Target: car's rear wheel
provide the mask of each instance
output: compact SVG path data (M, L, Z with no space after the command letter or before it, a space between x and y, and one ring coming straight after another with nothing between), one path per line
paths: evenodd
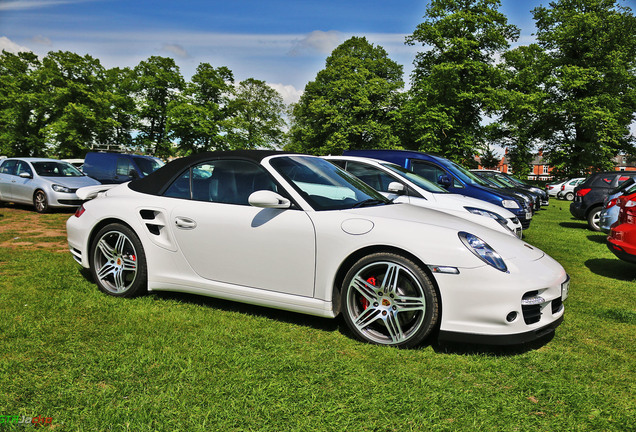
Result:
M600 231L600 214L602 210L602 206L597 206L592 209L588 214L587 218L588 224L589 229L593 231Z
M97 233L91 246L91 258L90 267L92 275L100 290L107 294L120 297L132 297L145 293L147 285L147 271L145 255L142 244L134 232L126 226L118 223L114 223L106 226Z
M565 198L566 200L571 201L574 199L574 195L573 192L568 192L567 194L566 192Z
M433 284L426 273L414 262L402 256L391 253L375 253L361 259L353 265L345 277L342 288L343 316L349 328L358 339L371 343L404 347L412 347L421 343L430 333L436 325L439 317L439 300Z
M37 190L34 195L33 202L35 210L40 213L45 213L49 210L48 201L47 197L45 192L41 190Z

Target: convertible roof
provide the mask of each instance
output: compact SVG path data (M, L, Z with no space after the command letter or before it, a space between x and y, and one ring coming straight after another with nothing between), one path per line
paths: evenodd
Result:
M129 187L133 190L142 193L154 195L160 195L166 187L174 181L183 171L189 167L206 161L222 159L237 159L250 160L259 164L265 158L273 155L292 154L295 153L272 150L238 150L234 151L218 151L204 152L173 160L156 171L143 178L130 182Z

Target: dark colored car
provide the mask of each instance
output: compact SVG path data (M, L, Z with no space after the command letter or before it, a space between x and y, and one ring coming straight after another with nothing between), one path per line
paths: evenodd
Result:
M605 198L607 198L612 190L631 178L636 178L636 171L612 171L606 172L594 173L574 189L575 196L573 201L570 205L570 213L576 218L582 220L587 220L589 228L593 231L600 231L600 214L602 210Z
M505 208L512 212L521 222L523 229L527 229L530 225L532 215L532 209L518 199L502 191L488 186L484 181L468 170L453 162L440 156L413 151L399 150L349 150L342 153L346 156L359 156L388 161L412 171L428 180L441 185L450 192L483 200Z
M549 205L549 196L546 190L532 185L522 181L508 174L497 171L485 170L472 170L480 175L492 177L502 182L510 187L519 188L531 192L532 194L540 197L540 205L545 206Z
M524 197L529 207L535 212L539 210L541 206L541 195L537 193L518 186L502 178L492 175L487 174L483 171L477 170L470 170L472 172L485 181L492 187L500 189L514 196Z
M636 193L629 195L624 195L618 198L617 204L620 208L618 220L611 228L608 238L608 247L618 258L632 263L636 263Z
M138 178L142 178L153 172L164 165L162 161L154 157L138 155L100 152L89 152L86 156L82 170L86 175L97 180L103 184L113 184L124 183Z

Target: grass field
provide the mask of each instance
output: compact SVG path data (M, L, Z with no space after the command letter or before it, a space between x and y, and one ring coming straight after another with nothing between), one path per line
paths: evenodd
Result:
M604 235L587 231L585 223L570 219L567 202L552 200L551 205L537 214L525 240L549 253L564 266L572 278L565 319L552 340L528 347L508 349L429 345L409 351L362 344L345 335L340 322L200 297L175 294L154 294L132 300L118 299L101 294L64 248L63 225L69 214L34 215L32 210L10 207L0 209L0 416L47 418L53 431L514 431L636 431L636 342L636 266L621 262L605 246ZM9 426L5 421L0 429L25 430L24 426Z

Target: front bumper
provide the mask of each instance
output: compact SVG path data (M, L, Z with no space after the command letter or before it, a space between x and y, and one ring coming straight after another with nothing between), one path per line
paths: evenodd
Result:
M563 302L569 291L569 277L561 265L549 256L544 255L539 259L532 261L506 261L510 272L505 274L491 267L482 267L474 269L460 269L460 274L434 274L440 288L442 311L439 335L439 340L461 342L495 344L521 344L540 338L552 332L563 321L564 309Z

